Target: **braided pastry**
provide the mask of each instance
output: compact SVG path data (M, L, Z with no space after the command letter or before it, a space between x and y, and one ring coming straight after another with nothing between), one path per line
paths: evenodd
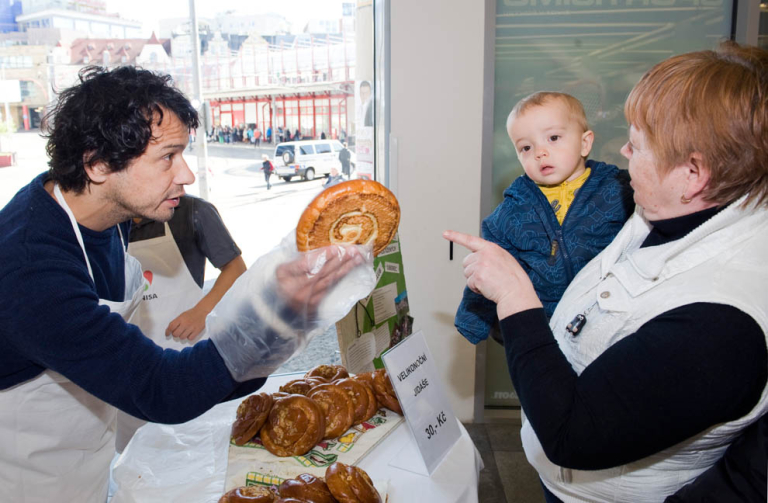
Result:
M326 383L326 380L321 378L314 377L312 378L304 378L292 380L281 386L278 391L291 394L307 395L312 388L317 385Z
M350 377L345 367L341 365L319 365L309 371L305 376L305 378L314 377L321 377L325 379L329 382L332 382L340 379Z
M391 382L387 374L385 369L377 369L373 374L374 392L379 403L385 407L401 415L403 414L402 410Z
M260 437L265 448L274 455L283 457L303 455L310 451L323 437L325 430L325 421L323 413L319 405L309 398L299 395L292 395L275 401L269 416L260 433Z
M256 486L244 486L233 489L222 495L218 502L219 503L271 503L275 502L276 498L275 494L267 487L255 485Z
M388 189L379 183L371 180L358 179L341 183L330 187L319 194L307 207L300 218L297 228L296 242L299 251L306 251L330 245L372 244L374 256L381 252L393 238L399 224L400 212L398 201Z
M292 501L296 501L316 503L338 503L331 493L327 485L323 479L310 474L302 474L293 479L288 479L282 482L278 491L281 498Z
M358 467L346 465L339 462L335 462L328 467L325 478L329 488L334 497L341 503L381 503L382 501L370 478L366 472Z
M373 390L364 382L350 378L346 378L333 383L344 390L352 401L354 411L353 424L357 425L369 419L376 413L378 406Z
M247 397L238 407L235 421L232 426L231 436L235 444L241 446L251 440L258 432L266 420L272 407L273 401L272 397L264 392Z
M330 439L339 437L351 427L354 419L354 409L352 399L347 395L346 391L334 384L323 384L312 389L307 396L315 401L320 406L324 413L325 423L325 428L324 439Z

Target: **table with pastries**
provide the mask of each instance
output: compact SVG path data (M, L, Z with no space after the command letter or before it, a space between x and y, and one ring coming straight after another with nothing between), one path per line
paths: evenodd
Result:
M139 429L114 466L112 476L117 487L110 503L144 503L178 501L217 503L225 491L230 435L238 407L244 399L238 399L218 405L192 421L176 425L148 424ZM461 437L430 477L424 473L414 438L407 423L403 421L355 465L364 470L376 484L377 488L384 487L384 500L393 503L421 503L428 501L473 503L478 501L478 481L483 462L466 430L460 425ZM297 373L271 376L257 393L276 393L280 387L303 376Z

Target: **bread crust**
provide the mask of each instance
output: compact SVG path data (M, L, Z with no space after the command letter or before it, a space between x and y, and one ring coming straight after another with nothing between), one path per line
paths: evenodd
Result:
M365 471L357 467L343 464L344 463L336 462L327 467L325 479L328 486L334 497L341 503L382 503L381 497L375 488L371 479Z
M275 401L267 420L260 432L260 437L265 448L274 455L282 457L303 455L310 451L322 438L325 432L325 421L323 413L319 405L313 400L301 395L290 395Z
M297 249L302 252L335 244L347 244L372 245L374 256L378 255L391 241L397 230L400 218L400 206L393 193L381 184L372 180L356 179L334 185L320 193L307 207L300 218L296 232Z
M241 446L248 442L256 435L263 425L267 418L272 407L273 401L272 396L266 393L259 393L248 397L238 406L235 423L234 421L231 432L231 436L235 444Z

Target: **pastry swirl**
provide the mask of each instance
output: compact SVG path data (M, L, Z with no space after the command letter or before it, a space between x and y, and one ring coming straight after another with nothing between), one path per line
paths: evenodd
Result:
M398 400L392 384L387 374L385 369L377 369L373 374L374 391L376 398L381 405L403 416L403 412L400 404Z
M382 501L369 476L365 471L357 467L343 464L344 463L336 462L329 466L326 472L326 482L333 496L337 499L339 503L381 503Z
M309 474L302 474L293 479L288 479L282 482L278 491L281 498L293 501L298 501L316 503L337 503L324 480L313 475Z
M349 374L344 366L340 365L318 365L305 374L305 378L314 377L321 377L330 382L349 377Z
M260 432L260 437L265 448L274 455L283 457L303 455L310 451L322 438L325 432L325 421L323 413L319 405L311 399L301 395L292 395L275 401L268 418Z
M357 425L369 419L376 413L378 406L373 390L364 382L350 378L345 378L333 383L346 392L352 402L354 413L353 424Z
M393 193L379 183L371 180L358 179L341 183L328 188L318 195L307 207L300 218L297 228L296 240L299 252L331 245L363 245L372 244L374 256L381 252L393 238L399 224L400 214L399 204Z
M224 494L218 501L218 503L273 503L276 498L275 494L268 488L263 486L243 486L231 490Z
M272 407L273 399L268 393L259 393L247 397L238 407L235 421L232 426L231 436L235 444L241 446L251 440L258 432L266 420Z
M352 426L354 418L354 409L352 399L347 395L346 391L334 384L329 383L317 386L311 390L307 396L315 401L320 406L323 411L325 420L325 432L323 438L328 439L336 438L342 435Z
M291 394L307 395L310 390L315 386L327 382L323 379L317 378L303 378L290 381L280 387L279 392Z

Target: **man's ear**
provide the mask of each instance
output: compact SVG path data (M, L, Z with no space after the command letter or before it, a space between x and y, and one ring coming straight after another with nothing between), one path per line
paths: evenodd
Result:
M83 163L84 169L91 183L96 184L101 184L105 182L110 172L107 165L103 162L91 162L91 157L90 153L86 153L83 157Z
M592 130L587 130L582 134L581 149L581 156L586 158L589 154L592 148L594 140L594 134Z
M704 157L698 152L693 152L689 157L688 161L684 163L687 186L685 193L685 197L692 199L703 192L708 186L711 176L711 172L704 161Z

